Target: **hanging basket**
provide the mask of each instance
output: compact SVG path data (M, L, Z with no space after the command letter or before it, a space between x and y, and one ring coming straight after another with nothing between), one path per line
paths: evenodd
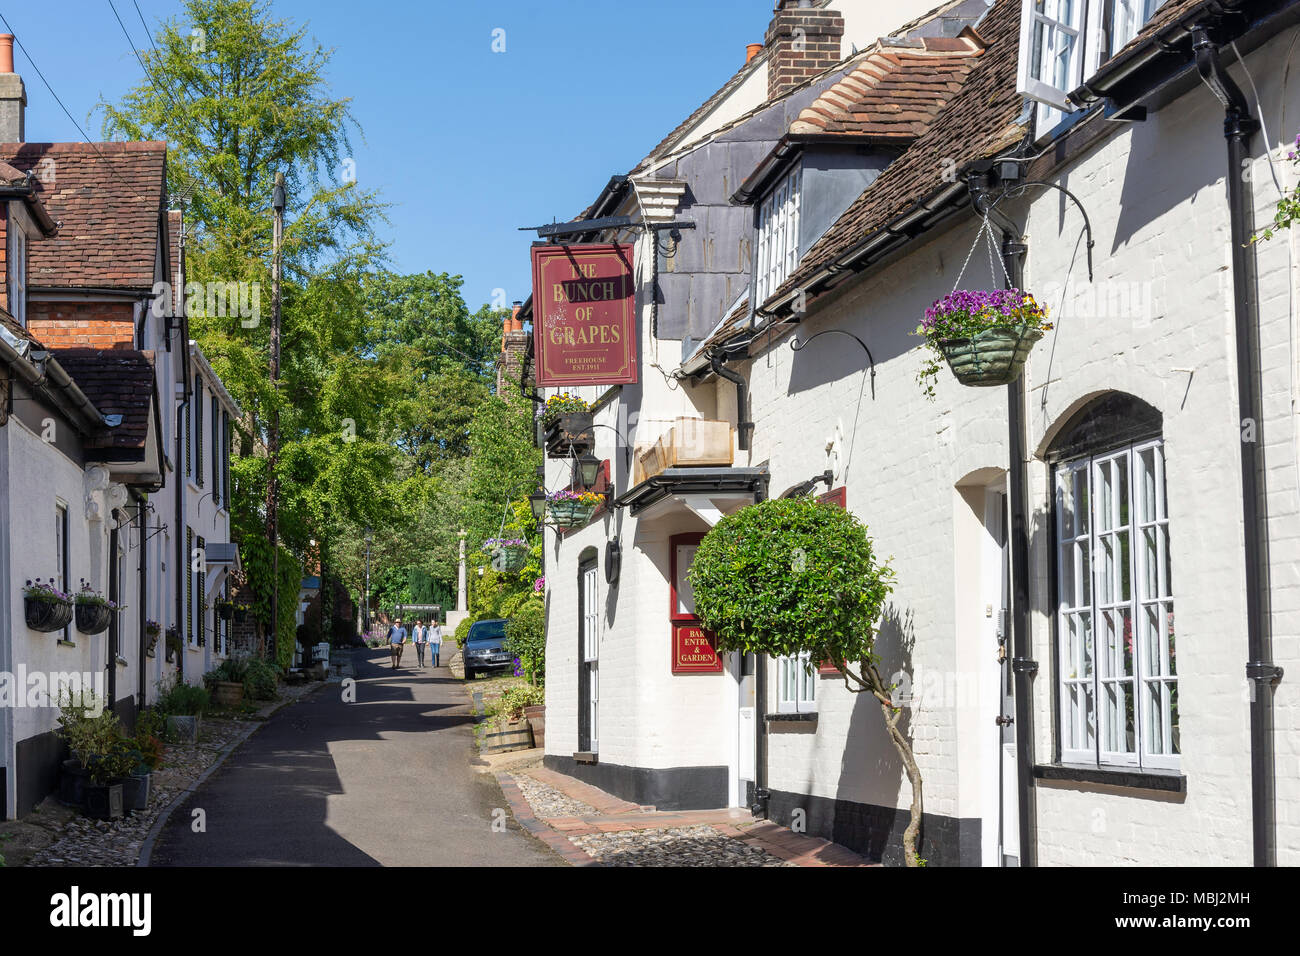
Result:
M233 603L218 602L215 606L217 613L221 620L228 621L233 619L235 612L235 608Z
M596 509L596 504L585 504L575 501L555 501L548 503L548 512L552 523L558 527L567 529L585 526L592 518Z
M97 634L106 630L109 626L113 610L106 605L95 603L76 603L75 610L76 627L79 632L87 634Z
M29 628L41 632L54 632L63 630L73 619L74 606L71 602L51 601L29 598L24 601L26 623Z
M530 549L525 545L508 545L494 548L490 551L491 565L494 570L510 573L517 572L524 568L530 556Z
M543 441L549 458L567 458L573 456L581 456L594 447L593 427L593 415L589 412L572 412L558 415L553 419L543 419Z
M936 344L957 380L963 385L975 387L986 387L1010 384L1019 378L1032 347L1043 335L1043 329L1021 326L995 326L969 337L938 340Z
M161 629L146 630L146 635L147 641L146 656L152 658L156 658L156 649L161 636Z

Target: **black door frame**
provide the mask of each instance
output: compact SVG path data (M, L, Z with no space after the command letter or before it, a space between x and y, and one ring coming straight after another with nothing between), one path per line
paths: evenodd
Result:
M592 556L579 561L577 569L578 621L577 633L578 643L578 752L591 752L591 725L590 700L591 672L589 664L585 659L585 622L587 617L586 598L584 583L585 575L597 567L597 556Z

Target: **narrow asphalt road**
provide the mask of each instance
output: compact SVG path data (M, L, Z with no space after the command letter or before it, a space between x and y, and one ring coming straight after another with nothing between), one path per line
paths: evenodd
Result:
M473 719L462 686L445 668L415 668L413 648L408 648L400 670L389 669L387 651L363 649L354 653L356 702L344 702L342 684L331 684L278 712L234 753L170 818L159 836L150 861L152 866L437 866L441 865L528 866L562 865L558 857L517 827L493 778L470 769ZM205 829L195 833L195 809L203 810Z

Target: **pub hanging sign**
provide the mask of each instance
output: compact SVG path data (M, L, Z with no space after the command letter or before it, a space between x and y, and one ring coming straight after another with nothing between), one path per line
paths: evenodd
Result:
M633 246L607 243L584 245L546 244L532 247L535 376L538 387L567 387L637 383L637 348Z

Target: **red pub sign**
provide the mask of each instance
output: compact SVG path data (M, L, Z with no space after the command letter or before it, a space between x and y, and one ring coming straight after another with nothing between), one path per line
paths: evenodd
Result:
M673 623L672 671L673 674L706 673L719 673L723 671L723 663L714 646L714 641L710 633L697 624Z
M584 245L535 245L532 249L535 370L538 387L559 387L602 384L633 384L637 382L637 349L633 247L629 244L604 244Z

